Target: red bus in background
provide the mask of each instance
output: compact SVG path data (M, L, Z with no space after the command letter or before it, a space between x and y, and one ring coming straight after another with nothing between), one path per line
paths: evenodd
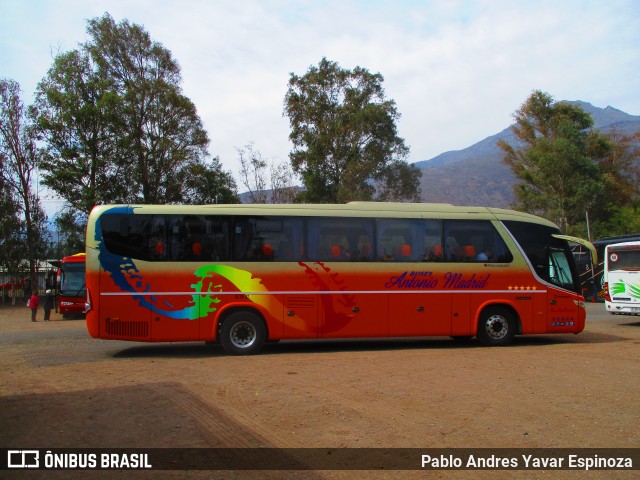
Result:
M86 292L85 253L80 253L63 257L57 276L58 290L58 301L59 311L65 318L71 315L84 314L85 310Z

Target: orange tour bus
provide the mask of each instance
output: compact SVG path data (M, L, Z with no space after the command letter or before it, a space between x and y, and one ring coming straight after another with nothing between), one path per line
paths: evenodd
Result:
M440 336L467 339L475 336L481 345L500 346L509 344L516 335L582 332L585 324L585 306L569 241L591 246L587 241L562 235L556 225L544 219L520 212L500 209L432 204L356 202L339 205L209 205L205 206L113 205L96 206L90 214L87 229L87 327L91 337L146 342L202 341L220 343L228 354L253 354L266 342L293 339L319 339Z

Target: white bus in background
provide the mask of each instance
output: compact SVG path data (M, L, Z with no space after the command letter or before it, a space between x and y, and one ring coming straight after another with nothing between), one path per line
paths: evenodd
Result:
M604 263L605 293L605 303L607 312L614 314L625 314L640 315L640 241L610 244L605 248Z

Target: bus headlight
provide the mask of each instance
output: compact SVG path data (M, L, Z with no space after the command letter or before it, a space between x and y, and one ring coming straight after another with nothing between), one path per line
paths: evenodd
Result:
M585 309L585 302L580 300L574 300L574 303L580 308Z

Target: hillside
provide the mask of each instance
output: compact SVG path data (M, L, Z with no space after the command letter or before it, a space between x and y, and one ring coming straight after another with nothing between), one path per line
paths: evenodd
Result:
M445 152L429 160L413 163L423 172L421 184L423 202L450 203L458 205L482 205L496 207L509 207L513 200L513 185L516 180L510 169L501 162L504 153L496 146L499 139L513 145L518 142L510 127L502 131L462 150ZM640 131L640 116L633 116L609 106L603 109L581 101L568 102L574 104L592 115L595 129L608 131L614 128L623 133L628 134Z

